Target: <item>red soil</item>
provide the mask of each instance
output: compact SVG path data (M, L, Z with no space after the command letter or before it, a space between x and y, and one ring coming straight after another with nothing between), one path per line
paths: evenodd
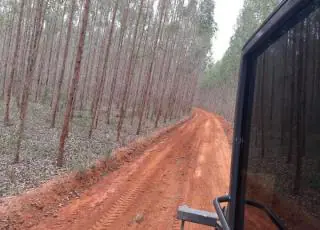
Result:
M214 211L212 200L216 197L228 193L229 185L230 158L231 154L230 147L221 119L202 110L196 109L192 117L170 128L161 131L153 137L135 142L128 147L117 152L115 158L106 162L99 162L96 167L83 173L73 174L45 184L40 188L18 197L3 199L0 205L0 228L17 229L179 229L179 223L176 219L176 210L179 205L186 204L192 207L210 211ZM185 229L210 229L210 228L187 223Z

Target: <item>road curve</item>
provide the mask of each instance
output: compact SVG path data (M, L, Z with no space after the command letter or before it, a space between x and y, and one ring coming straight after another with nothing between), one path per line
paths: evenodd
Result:
M94 230L107 229L179 229L179 223L176 219L176 210L178 205L185 204L195 208L213 211L212 201L214 197L226 194L228 190L231 152L227 137L219 120L212 114L196 108L193 118L166 134L159 143L151 144L138 159L122 167L116 172L109 175L81 195L79 199L74 200L66 206L61 208L55 217L49 217L42 221L40 225L33 226L33 229L90 229ZM210 228L192 224L186 224L186 229L210 229Z

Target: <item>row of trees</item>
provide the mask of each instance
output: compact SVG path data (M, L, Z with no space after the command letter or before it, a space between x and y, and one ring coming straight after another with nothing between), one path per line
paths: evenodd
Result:
M320 189L320 164L319 147L320 127L318 118L320 114L319 94L320 86L320 12L319 8L304 19L302 17L300 22L284 34L263 53L259 57L257 63L253 113L252 115L249 163L249 171L262 174L272 176L274 183L272 189L275 194L293 198L294 205L292 211L301 210L309 216L313 216L319 219L319 211L320 203L314 201L311 197L319 197ZM282 210L276 199L269 205L285 218L289 228L297 225L290 212ZM312 227L308 229L316 229L317 225Z
M15 162L19 162L19 151L25 127L29 101L50 105L51 109L51 128L55 127L58 112L64 113L64 117L57 160L58 165L62 167L65 141L68 135L70 123L75 110L90 111L91 123L87 136L91 137L100 122L110 123L112 111L116 110L118 119L117 130L117 137L119 141L124 120L129 118L132 124L137 121L137 135L141 132L145 119L152 119L156 128L160 119L166 120L178 117L190 111L199 74L203 69L211 45L210 41L215 31L213 16L214 4L212 0L191 0L187 2L180 0L141 0L137 1L125 0L74 0L70 1L52 0L5 0L0 2L0 57L1 63L0 94L5 107L4 125L10 125L10 109L13 97L19 110L19 124L17 130L18 141Z
M216 112L222 115L231 122L233 122L237 88L238 84L238 74L240 66L240 62L242 47L255 31L275 8L280 1L278 0L262 1L254 0L245 0L237 20L234 33L230 40L229 46L222 59L208 65L207 69L200 81L200 90L198 90L196 104L209 110Z
M318 77L320 73L319 59L320 49L320 11L318 10L300 23L284 35L259 58L257 70L258 75L256 84L257 90L255 97L255 104L253 116L255 131L255 142L261 144L261 155L263 158L269 145L273 149L277 148L276 152L285 154L286 163L296 163L294 174L294 191L297 193L300 187L304 158L309 158L308 169L309 172L319 171L320 163L315 145L316 137L319 133L320 127L317 118L320 111L320 107L317 99L319 96L319 81ZM309 173L304 172L305 176Z
M261 173L275 175L276 181L275 189L285 193L301 194L301 188L307 189L314 188L319 189L319 177L320 159L317 153L317 145L320 127L317 118L320 111L318 100L320 82L318 78L320 71L319 55L320 51L320 24L319 9L309 16L283 35L258 57L255 75L256 76L253 112L252 116L249 164L249 170ZM221 60L209 65L205 74L200 81L200 89L197 96L196 103L210 110L223 114L229 121L233 121L234 112L242 47L254 32L279 3L277 0L267 1L245 0L236 25L235 32L230 41L230 46ZM312 209L319 208L315 204Z

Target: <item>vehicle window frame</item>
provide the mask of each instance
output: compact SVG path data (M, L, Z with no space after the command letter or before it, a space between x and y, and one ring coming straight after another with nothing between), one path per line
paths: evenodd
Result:
M227 220L231 229L244 229L244 217L245 199L246 173L249 153L250 133L250 128L255 86L255 73L257 58L262 53L272 44L276 41L286 32L292 28L298 23L309 15L313 11L315 6L319 6L320 0L291 0L287 1L283 1L275 11L248 41L244 47L242 53L241 65L239 79L234 127L234 132L232 156L230 190L231 200L229 204L228 211Z

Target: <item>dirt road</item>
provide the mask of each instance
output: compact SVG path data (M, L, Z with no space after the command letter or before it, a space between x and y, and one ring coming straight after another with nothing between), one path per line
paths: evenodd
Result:
M196 110L193 118L174 129L165 135L159 143L151 144L138 159L125 165L115 172L107 176L102 180L69 204L59 210L57 215L42 220L40 225L33 226L33 229L143 229L179 229L179 223L175 218L178 205L185 204L197 208L213 211L212 198L228 193L230 161L230 147L221 123L214 115L201 110ZM186 229L211 229L191 224L186 224Z

